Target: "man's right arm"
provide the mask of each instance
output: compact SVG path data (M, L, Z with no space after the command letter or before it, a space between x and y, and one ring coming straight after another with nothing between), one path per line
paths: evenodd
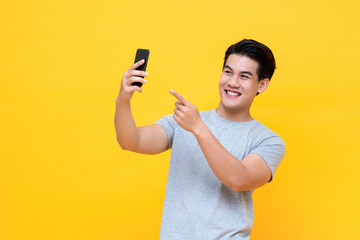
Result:
M116 100L116 109L114 122L117 136L117 140L122 149L145 154L153 154L160 153L168 149L168 140L164 129L160 126L155 124L141 127L136 127L136 125L132 115L130 101L135 91L143 92L140 87L131 85L134 82L138 82L147 83L142 77L148 76L145 72L136 70L137 67L141 65L144 61L139 61L130 67L128 71L124 73L119 94Z

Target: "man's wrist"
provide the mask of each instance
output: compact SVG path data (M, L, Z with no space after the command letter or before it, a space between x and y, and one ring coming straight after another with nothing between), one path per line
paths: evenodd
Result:
M206 124L205 124L202 120L200 125L199 123L199 126L195 128L195 131L194 129L193 133L196 138L206 135L209 130Z
M116 105L125 105L130 104L130 101L125 101L119 96L118 96L115 101L116 103Z

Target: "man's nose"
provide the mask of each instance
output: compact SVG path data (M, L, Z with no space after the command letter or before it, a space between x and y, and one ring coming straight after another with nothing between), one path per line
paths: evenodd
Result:
M233 75L228 83L229 86L236 88L240 87L240 82L237 76L234 75L234 77Z

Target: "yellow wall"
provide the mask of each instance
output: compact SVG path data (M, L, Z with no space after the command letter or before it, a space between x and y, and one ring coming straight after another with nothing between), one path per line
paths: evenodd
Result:
M274 51L278 67L267 92L258 96L254 104L253 116L280 134L287 144L287 154L272 183L254 192L256 216L252 239L302 240L307 239L359 239L359 179L360 169L359 138L360 132L359 65L360 47L359 18L360 6L357 0L297 1L276 0L272 1L196 1L192 0L172 1L68 1L0 1L0 192L0 239L158 239L170 152L159 155L147 156L123 151L117 146L113 124L115 101L123 72L132 64L137 47L151 49L148 68L149 76L143 94L136 94L133 103L133 112L138 124L151 124L162 116L172 112L174 99L167 91L172 87L203 111L217 106L219 100L217 87L224 52L229 45L245 38L252 38L267 44Z

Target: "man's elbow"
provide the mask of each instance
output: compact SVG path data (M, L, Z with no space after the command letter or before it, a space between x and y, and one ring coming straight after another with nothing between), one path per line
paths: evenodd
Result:
M122 150L134 151L133 150L133 149L131 145L130 146L129 142L123 141L121 139L117 138L117 141Z
M253 190L262 186L266 184L266 182L261 182L242 180L244 181L241 181L235 182L231 184L230 183L228 187L233 191L236 192L248 191Z
M232 191L237 192L247 191L252 190L258 187L259 187L256 183L252 181L247 178L234 178L228 185L228 186Z
M126 151L130 149L127 147L127 146L120 143L119 144L119 145L121 149Z
M233 176L233 177L227 179L227 182L223 182L228 188L235 192L239 192L244 191L244 186L243 181L245 181L237 176Z
M250 188L249 190L249 187L239 183L235 183L233 184L232 184L228 186L231 190L235 192L239 192L251 190Z

